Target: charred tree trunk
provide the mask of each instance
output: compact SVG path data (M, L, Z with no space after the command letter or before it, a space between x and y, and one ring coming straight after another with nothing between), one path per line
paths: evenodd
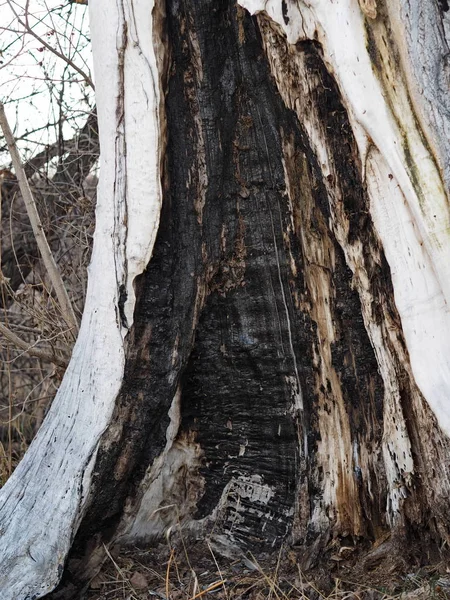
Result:
M0 567L10 598L39 598L59 581L70 546L63 597L87 581L102 560L103 544L156 540L178 521L192 537L205 537L224 554L270 552L284 543L297 546L305 569L327 559L326 547L352 544L369 561L402 546L406 564L418 538L429 553L449 539L449 455L449 316L448 97L444 91L448 21L444 7L429 0L423 10L402 2L339 0L335 2L246 2L170 1L153 9L153 25L145 3L129 1L107 33L100 33L102 6L92 7L94 50L99 65L116 49L114 85L119 95L113 99L98 70L98 108L103 167L90 293L84 323L66 384L35 445L35 451L3 492L2 526L19 490L37 515L46 501L22 489L27 478L51 490L54 481L24 472L48 455L51 473L61 475L70 503L52 514L65 526L47 542L23 535L25 550L8 551L9 567L30 571L15 588L10 573ZM48 449L64 428L69 441L60 442L66 455L76 443L78 455L62 470L61 451ZM90 432L67 426L67 418L87 422L95 415ZM38 544L44 575L27 557ZM434 37L416 39L426 20ZM423 73L417 64L433 61L434 74ZM142 67L143 92L135 83ZM94 278L105 274L104 290ZM91 355L82 347L92 342ZM107 206L115 198L114 213Z

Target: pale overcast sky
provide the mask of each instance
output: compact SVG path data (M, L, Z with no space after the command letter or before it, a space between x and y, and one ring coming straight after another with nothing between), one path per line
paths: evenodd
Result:
M44 149L45 145L53 143L57 139L60 118L63 114L63 135L66 140L73 136L74 128L83 124L87 113L93 105L93 90L74 69L46 48L43 41L74 62L78 68L93 78L88 21L89 13L86 5L50 0L30 0L28 23L41 40L24 33L26 0L0 0L0 100L4 103L8 118L17 138L24 138L19 142L24 159ZM10 164L9 155L3 150L0 154L0 169ZM3 138L0 143L0 148L5 147ZM18 16L22 21L22 26L18 21Z

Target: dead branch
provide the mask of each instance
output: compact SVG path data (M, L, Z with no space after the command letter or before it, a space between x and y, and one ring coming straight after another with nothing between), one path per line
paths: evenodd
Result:
M81 69L69 58L54 48L33 30L28 21L28 13L25 14L25 21L23 21L11 2L8 0L8 4L19 24L44 47L46 48L69 65L80 75L81 75L88 85L93 89L95 89L94 83L89 75Z
M16 143L6 116L3 103L0 103L0 125L2 129L8 145L20 189L38 247L42 257L44 264L56 293L64 319L73 329L74 337L78 330L78 322L57 266L47 241L31 190L19 155Z
M36 341L34 344L30 344L15 334L2 323L0 321L0 333L17 347L25 352L29 355L52 363L64 368L67 368L68 360L57 356L57 355L35 347Z

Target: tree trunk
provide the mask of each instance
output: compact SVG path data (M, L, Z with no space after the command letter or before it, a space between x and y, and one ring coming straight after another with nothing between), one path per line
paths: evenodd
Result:
M210 2L203 0L157 2L152 13L145 0L128 0L117 8L99 0L90 2L102 163L97 216L97 227L87 300L80 336L60 392L30 450L1 493L1 586L5 599L40 598L56 586L66 566L74 591L90 578L103 558L104 546L114 542L150 542L180 522L187 536L208 537L215 548L227 555L273 551L285 543L298 546L304 569L327 560L327 548L352 545L370 564L401 546L405 564L413 559L417 539L424 557L449 541L448 476L450 419L449 324L450 270L448 36L447 2L343 0ZM65 583L58 597L70 597L70 586Z

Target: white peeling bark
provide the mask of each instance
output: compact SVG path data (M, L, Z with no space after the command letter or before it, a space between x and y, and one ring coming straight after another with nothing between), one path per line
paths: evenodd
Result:
M367 185L371 192L373 217L379 236L383 243L392 272L395 296L416 382L445 432L450 435L450 411L448 400L450 385L450 238L450 210L444 181L449 179L441 172L426 140L444 140L434 145L443 157L447 149L448 112L442 102L431 105L430 99L423 103L421 114L427 116L419 120L413 108L407 83L413 72L423 71L411 42L408 56L413 56L412 66L406 75L400 69L388 47L381 48L384 75L382 81L377 75L369 52L366 25L377 16L376 3L353 0L335 0L332 5L321 0L311 0L295 4L278 0L241 0L240 4L252 13L265 12L282 28L291 44L304 39L317 39L322 45L325 59L339 86L359 148ZM422 65L424 55L430 62L439 45L447 43L435 16L430 30L437 30L441 37L429 43L423 36L420 46ZM403 5L400 13L409 37L417 28L418 11L407 12L408 2L399 3ZM424 88L433 89L430 77L420 76ZM375 35L383 36L383 24L373 25ZM432 123L434 130L421 130L420 120L425 124ZM324 149L316 148L319 159ZM445 48L439 47L440 55L445 54ZM413 94L416 102L420 102L417 93ZM376 350L376 340L371 336Z
M168 414L170 421L166 434L166 445L164 450L150 466L140 485L140 491L137 511L135 504L128 506L124 516L118 538L122 543L137 543L160 538L176 524L180 527L190 521L190 516L195 510L196 505L203 492L204 482L199 473L202 463L200 445L193 440L179 435L181 419L181 391L179 388L174 397Z
M133 281L149 261L158 226L161 201L159 146L163 137L160 126L160 99L158 67L153 45L153 3L145 0L126 0L119 4L98 0L90 4L101 152L101 171L96 218L96 229L85 309L78 340L62 384L45 421L23 460L0 493L0 586L2 600L16 600L41 597L53 589L61 577L66 556L82 516L87 497L99 439L109 421L123 377L127 329L132 325L134 302Z

